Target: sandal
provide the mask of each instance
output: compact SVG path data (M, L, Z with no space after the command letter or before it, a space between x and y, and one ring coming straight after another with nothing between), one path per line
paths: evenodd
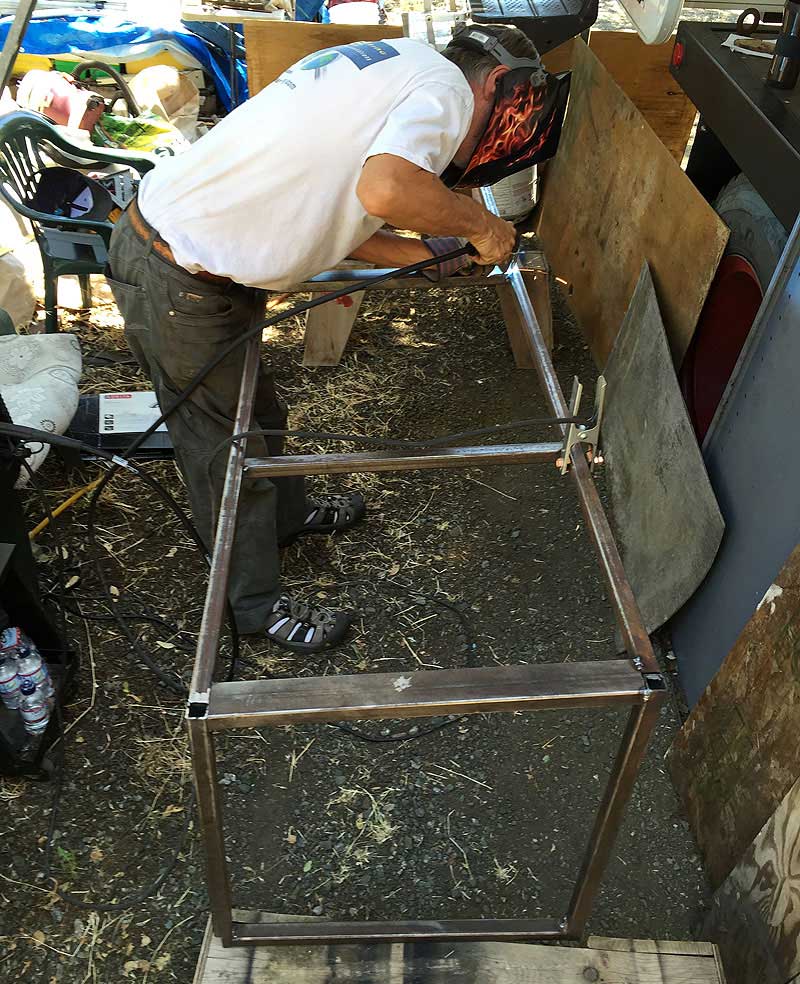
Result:
M302 535L336 533L352 527L364 518L366 511L366 503L361 493L355 492L346 494L317 497L307 497L311 510L302 527L292 532L278 544L281 548L289 546Z
M283 648L304 653L315 653L338 644L344 637L351 623L351 616L345 612L312 607L296 600L287 593L282 593L274 603L265 627L268 639Z

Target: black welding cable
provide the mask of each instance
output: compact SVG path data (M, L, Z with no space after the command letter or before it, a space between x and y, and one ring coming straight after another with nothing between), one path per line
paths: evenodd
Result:
M441 435L433 438L419 438L405 439L310 430L270 429L256 429L234 434L218 445L214 454L233 443L256 436L277 437L287 437L317 441L350 443L367 447L413 449L428 449L453 446L464 440L485 437L509 431L522 430L535 426L559 425L588 423L585 418L572 417L545 417L523 418L495 424L486 427Z
M187 842L194 811L194 791L192 787L184 808L186 812L180 839L170 859L153 880L137 892L112 903L88 902L75 893L59 888L54 888L54 894L60 901L85 911L115 912L128 910L140 904L158 891L174 871ZM66 766L66 735L60 702L56 701L53 709L59 728L59 736L51 748L59 747L58 760L54 765L54 783L45 849L44 877L58 884L51 872L53 848ZM52 532L56 532L58 528L46 497L31 466L25 459L21 457L20 462L28 475L31 486L42 503ZM62 597L61 608L65 607L63 600L64 593L63 546L61 539L56 533L56 551L60 555L56 565L59 593ZM157 667L151 666L154 672L160 673Z
M474 248L469 244L430 260L426 259L402 268L388 271L317 296L286 311L260 321L235 338L201 368L162 414L125 449L122 456L103 455L96 449L91 449L94 456L104 457L112 463L90 496L87 526L91 541L95 544L94 527L98 503L106 487L122 466L137 470L128 460L142 445L201 384L206 377L234 351L267 328L344 296L375 287L390 280L420 273L425 269L474 252ZM111 597L99 557L95 555L95 567L111 607ZM126 624L120 620L118 624L131 645L141 654L141 649ZM232 678L238 652L238 643L235 639L231 673ZM70 446L87 447L79 442L73 442ZM155 671L166 684L165 674ZM231 617L231 627L235 637L235 628ZM168 686L175 689L173 680ZM41 436L32 439L42 440Z
M267 328L336 299L373 287L392 279L419 273L423 270L469 253L474 253L474 248L470 244L429 260L425 260L371 277L368 281L360 281L331 292L320 295L296 306L287 311L260 321L235 338L201 368L162 414L125 449L121 458L108 455L112 463L98 485L90 494L87 527L90 537L94 543L94 526L98 502L109 483L115 477L121 467L130 467L130 463L122 464L123 460L131 457L142 445L169 418L173 412L193 394L207 376L234 351ZM111 599L105 575L101 568L99 555L95 555L95 567L111 606ZM231 663L230 680L235 674L235 667L239 654L232 614L230 619L234 640L234 653ZM120 628L132 646L138 651L135 638L123 622L119 621ZM163 680L164 676L159 672L159 677Z
M53 529L55 521L48 499L40 485L34 471L27 460L20 458L20 464L27 474L29 482L42 506L42 510L48 519L48 525ZM66 593L64 563L66 554L60 532L54 530L56 560L55 564L56 578L59 593L62 599ZM63 610L57 606L59 613L59 629L62 640L66 640L66 622ZM59 652L59 659L63 662L64 654Z
M37 429L0 422L0 434L32 441L88 452L119 467L131 471L143 481L168 505L200 552L207 565L211 562L208 552L200 536L192 522L168 490L156 479L135 463L75 439L53 434ZM183 684L163 671L139 642L122 617L116 616L115 620L132 648L142 661L170 690L182 696L186 696L187 691ZM238 657L239 639L232 611L228 603L226 607L232 639L232 669ZM108 585L102 566L98 561L95 566L104 589L110 612L115 613ZM99 558L93 522L90 526L87 518L87 527L96 557Z
M58 900L84 911L115 912L127 910L139 905L158 891L174 871L187 844L194 813L194 791L192 786L184 806L184 822L178 841L169 860L154 879L138 891L115 902L89 902L79 895L58 886L58 880L52 873L52 854L54 845L65 772L65 753L66 735L60 706L57 702L53 711L58 717L60 736L58 743L60 747L45 845L44 877L54 883L53 894Z
M255 429L233 434L217 445L205 464L205 477L213 505L213 489L211 470L219 454L232 444L255 437L286 437L316 441L348 443L364 447L385 448L421 449L453 446L464 440L488 436L510 431L522 430L533 426L548 425L582 424L589 427L579 417L537 417L519 419L471 430L442 435L434 438L403 439L320 431L284 429ZM212 520L216 522L216 508L212 508Z
M420 261L403 267L387 271L310 299L295 306L286 311L257 322L235 338L201 368L161 415L124 450L123 456L127 458L133 455L152 434L170 417L173 412L191 396L207 376L234 351L267 328L347 295L374 288L390 280L412 276L435 265L475 252L471 243L436 257ZM91 494L90 505L90 514L107 485L118 471L119 465L113 463L108 472ZM562 418L563 422L579 422Z

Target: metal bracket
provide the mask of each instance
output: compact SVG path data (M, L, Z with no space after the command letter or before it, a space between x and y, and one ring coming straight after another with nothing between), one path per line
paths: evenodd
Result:
M566 474L570 466L572 448L576 445L583 444L590 446L593 452L589 467L593 470L595 463L603 460L599 456L599 438L604 406L606 386L605 378L601 375L597 380L594 405L594 412L591 422L591 426L585 426L573 423L569 425L562 448L560 470L562 475ZM570 403L570 416L578 417L583 391L583 387L578 378L574 377Z
M194 691L190 692L187 705L187 718L205 718L207 716L210 698L210 690L200 692Z

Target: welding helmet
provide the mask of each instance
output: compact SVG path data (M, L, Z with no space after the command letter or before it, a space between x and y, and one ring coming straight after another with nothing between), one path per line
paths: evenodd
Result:
M471 188L489 185L554 156L558 146L566 108L571 74L553 75L545 71L538 54L533 58L515 58L487 28L471 25L457 32L447 48L462 47L490 56L510 70L498 80L492 114L467 166L463 169L451 164L442 175L442 180L451 187Z

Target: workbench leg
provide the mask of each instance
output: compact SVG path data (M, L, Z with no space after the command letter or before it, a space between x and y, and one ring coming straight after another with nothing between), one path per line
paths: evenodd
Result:
M305 343L303 365L308 367L321 366L335 366L339 364L363 299L363 291L349 295L353 302L348 308L334 300L311 310L306 314Z
M536 368L535 360L527 342L527 337L521 325L513 290L509 284L504 283L497 286L499 301L516 367L525 369ZM553 352L553 329L549 273L545 271L523 271L523 278L548 351Z

